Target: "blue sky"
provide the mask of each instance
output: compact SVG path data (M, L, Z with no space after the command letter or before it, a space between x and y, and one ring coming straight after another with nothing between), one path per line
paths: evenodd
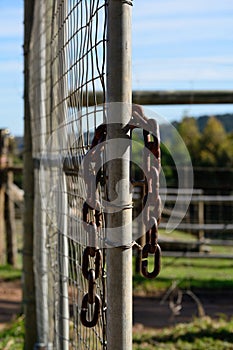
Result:
M23 53L22 49L23 39L23 0L0 0L0 127L8 127L14 135L23 135L23 79Z
M190 90L205 89L228 89L233 90L233 0L134 0L133 15L133 89L173 90L186 89ZM23 40L23 0L0 0L0 127L9 127L13 135L23 135L23 52L22 48ZM179 119L186 111L191 115L195 115L233 112L233 105L201 105L197 106L188 105L184 106L153 107L170 120Z

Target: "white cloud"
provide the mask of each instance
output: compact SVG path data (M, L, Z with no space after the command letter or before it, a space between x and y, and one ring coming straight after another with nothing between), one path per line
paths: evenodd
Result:
M190 67L177 67L175 71L173 68L162 68L158 67L158 69L153 69L153 72L149 69L143 71L143 73L137 74L137 80L143 83L148 82L148 83L162 81L178 81L176 82L183 81L189 82L206 81L210 82L213 81L224 80L233 81L233 73L227 71L223 71L219 72L214 69L209 68L209 69L205 68L197 67L191 70Z
M218 88L222 83L228 86L233 80L233 1L229 0L211 0L198 0L194 1L176 0L144 0L142 6L142 2L137 2L134 9L133 18L133 83L141 88L159 86L167 86L171 85L178 88L182 85L190 85L190 82L201 85L205 84L212 88Z
M6 59L8 60L10 58L16 58L22 61L23 57L23 47L22 49L23 39L22 41L16 40L10 40L2 42L0 39L0 62Z
M199 15L206 14L210 16L214 14L220 14L226 12L233 11L233 4L232 0L221 0L223 1L215 0L177 0L144 0L142 1L135 1L133 9L133 17L137 22L141 18L153 18L165 17L167 18L174 15L177 17L187 15L195 16Z
M2 74L17 73L22 72L22 62L21 62L18 60L8 60L6 61L0 61L0 74Z
M9 22L6 20L2 20L0 24L0 38L4 39L4 38L8 39L18 37L22 37L23 31L23 30L22 26L17 23L13 23L12 25L9 25Z
M22 37L23 31L23 6L17 7L20 5L11 6L6 2L5 6L0 6L0 38Z
M8 28L4 26L4 21L3 21L0 26L0 39L4 39L17 38L15 37L21 38L23 34L23 29L16 25L14 25Z
M205 40L229 40L233 41L233 24L232 17L225 17L211 18L205 17L207 18L184 18L181 20L177 18L172 19L152 20L142 20L135 25L133 32L133 42L134 46L146 46L156 44L166 44L178 42L188 42L193 41L202 42Z
M219 89L219 83L231 84L233 80L233 58L231 57L218 56L214 57L203 57L191 57L187 58L181 57L161 59L158 58L140 59L133 61L133 85L142 88L150 87L154 88L160 84L165 87L172 84L178 88L181 84L188 86L190 89L190 84L196 86L204 83L211 86L212 89Z
M233 47L233 0L204 0L150 0L144 0L142 1L135 1L135 5L133 9L133 46L135 50L148 50L157 44L156 50L158 50L158 46L164 47L166 45L190 45L191 42L195 48L203 44L207 46L214 45L218 42L228 42L229 46Z
M233 57L231 56L205 56L185 57L181 56L179 57L171 57L163 58L151 57L146 59L142 58L134 60L134 64L145 65L157 65L172 66L177 67L177 65L190 65L190 66L203 64L212 65L222 65L220 66L229 65L233 65Z

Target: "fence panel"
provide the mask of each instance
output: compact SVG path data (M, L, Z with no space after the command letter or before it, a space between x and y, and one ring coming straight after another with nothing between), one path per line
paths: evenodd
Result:
M106 349L106 292L105 253L102 248L101 274L96 280L96 293L101 299L100 317L94 327L85 327L80 320L80 315L83 310L83 298L88 290L88 281L83 275L83 258L84 250L90 243L84 229L83 220L83 207L87 193L84 177L79 168L84 156L90 148L96 127L104 122L105 114L104 108L97 107L96 91L102 91L102 104L105 100L105 84L106 66L105 62L106 40L106 14L107 2L103 0L67 0L35 0L34 19L30 45L30 96L35 186L34 227L35 231L34 248L37 312L38 349L44 347L60 349ZM104 240L104 218L98 232L98 240ZM105 195L106 190L104 184L98 187L100 201ZM86 317L88 322L93 315L93 307L89 304ZM90 254L88 258L90 267L95 268L94 260ZM89 106L89 93L93 96L94 104Z

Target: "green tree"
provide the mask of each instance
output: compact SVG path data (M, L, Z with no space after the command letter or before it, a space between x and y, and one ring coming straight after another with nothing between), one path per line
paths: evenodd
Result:
M190 156L192 160L193 165L198 165L199 161L200 161L199 157L200 153L200 143L201 135L198 128L197 123L195 118L191 117L184 117L178 126L178 131L180 134L190 154Z
M226 162L227 155L226 154L226 150L228 147L228 143L226 143L227 135L225 130L222 124L219 120L214 117L210 117L207 122L202 135L200 145L201 143L201 148L200 155L201 165L208 166L224 166Z
M221 147L221 161L222 165L228 167L232 167L233 165L233 133L229 133L228 135L227 133L225 140L222 142Z

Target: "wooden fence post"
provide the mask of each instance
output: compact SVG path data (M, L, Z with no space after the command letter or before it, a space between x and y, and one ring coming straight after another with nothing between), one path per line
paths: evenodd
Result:
M32 350L37 340L36 310L35 293L35 285L33 259L33 243L34 229L33 224L34 202L34 169L32 153L31 118L29 96L29 63L30 59L29 56L31 32L33 24L34 0L25 0L24 3L24 115L25 113L24 122L24 159L23 186L25 194L24 196L25 200L24 211L24 229L23 238L24 242L23 247L23 273L24 277L23 290L24 310L25 318L25 339L24 350Z
M13 171L7 171L6 174L6 181L5 202L5 211L4 209L6 236L6 249L7 263L13 266L15 266L17 262L16 263L17 251L16 231L15 218L15 204L11 196L11 186L13 183L14 176ZM9 157L9 164L11 167L11 160Z
M5 185L4 181L5 175L5 171L2 171L4 170L0 168L0 265L1 265L5 263L5 232L4 215L5 197Z
M198 224L203 225L204 225L205 222L204 217L204 201L200 200L198 203ZM202 229L200 229L198 233L198 236L199 240L203 240L204 238L204 230Z

